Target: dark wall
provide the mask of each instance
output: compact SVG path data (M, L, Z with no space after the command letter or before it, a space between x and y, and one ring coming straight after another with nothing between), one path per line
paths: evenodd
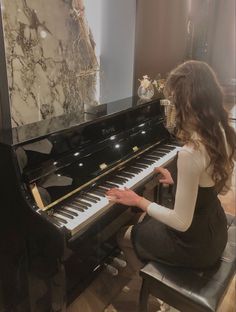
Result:
M178 64L187 59L195 59L204 61L210 64L216 72L222 85L235 84L235 0L137 0L136 33L136 43L134 84L137 91L138 81L144 74L150 75L153 79L159 73L167 73Z
M223 85L224 84L235 84L236 72L236 65L235 61L236 53L235 45L236 35L235 31L236 9L236 0L216 0L215 14L212 37L211 51L210 62L212 66L216 71Z
M235 8L235 0L200 0L196 1L192 0L191 11L191 19L194 25L193 40L193 46L192 57L195 59L199 59L208 62L214 69L223 85L232 83L232 79L235 79Z
M185 59L188 38L187 29L188 20L189 0L137 0L136 31L135 64L135 82L137 87L138 78L140 78L145 74L149 74L153 79L159 73L165 73L169 71L179 63L180 63Z

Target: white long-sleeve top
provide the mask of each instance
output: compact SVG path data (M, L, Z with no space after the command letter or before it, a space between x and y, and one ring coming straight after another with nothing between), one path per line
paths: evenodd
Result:
M208 166L210 160L207 152L204 146L200 143L197 149L190 145L183 146L178 155L177 164L177 185L174 209L172 210L160 205L156 203L151 203L147 208L147 213L154 218L175 229L184 232L190 227L193 218L199 186L204 187L210 187L214 186L214 182L211 177L211 167ZM231 176L227 184L230 186Z

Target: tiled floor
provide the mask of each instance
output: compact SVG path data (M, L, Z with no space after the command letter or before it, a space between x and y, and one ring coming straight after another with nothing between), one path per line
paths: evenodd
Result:
M131 281L121 292L117 298L115 298L114 302L107 307L104 311L105 312L137 312L138 310L138 300L141 283L141 278L140 280L139 276L135 276ZM155 312L159 311L159 301L155 298L150 296L149 301L149 312ZM177 310L171 307L170 306L170 310L166 310L166 311L171 312L177 312Z

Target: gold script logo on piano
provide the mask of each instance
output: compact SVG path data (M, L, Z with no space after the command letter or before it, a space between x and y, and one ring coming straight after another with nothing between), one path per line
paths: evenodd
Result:
M132 148L134 152L138 151L140 149L136 146L135 146Z
M99 165L100 169L103 170L107 168L107 164L103 163Z

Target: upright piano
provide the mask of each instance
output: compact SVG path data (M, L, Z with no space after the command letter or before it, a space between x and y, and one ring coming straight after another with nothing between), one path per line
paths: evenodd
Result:
M98 106L85 113L79 124L60 129L53 126L54 130L41 133L45 127L38 126L39 132L37 136L31 130L32 125L26 126L24 138L19 132L13 144L1 143L0 147L1 159L1 239L3 243L1 253L9 254L2 266L15 262L17 267L12 281L13 287L19 287L19 269L25 268L26 273L47 280L56 275L60 276L61 295L68 304L80 292L84 289L111 256L119 252L116 242L116 232L131 220L132 214L127 207L109 202L106 196L106 190L115 187L122 188L126 187L141 193L144 186L154 176L154 167L163 166L172 161L180 147L172 138L164 126L163 113L158 99L140 103L133 97L119 101ZM22 291L22 283L19 289L15 291L17 297ZM24 250L24 255L19 263L20 250ZM10 287L5 276L5 291ZM31 293L25 285L25 294ZM47 299L49 307L52 299Z

